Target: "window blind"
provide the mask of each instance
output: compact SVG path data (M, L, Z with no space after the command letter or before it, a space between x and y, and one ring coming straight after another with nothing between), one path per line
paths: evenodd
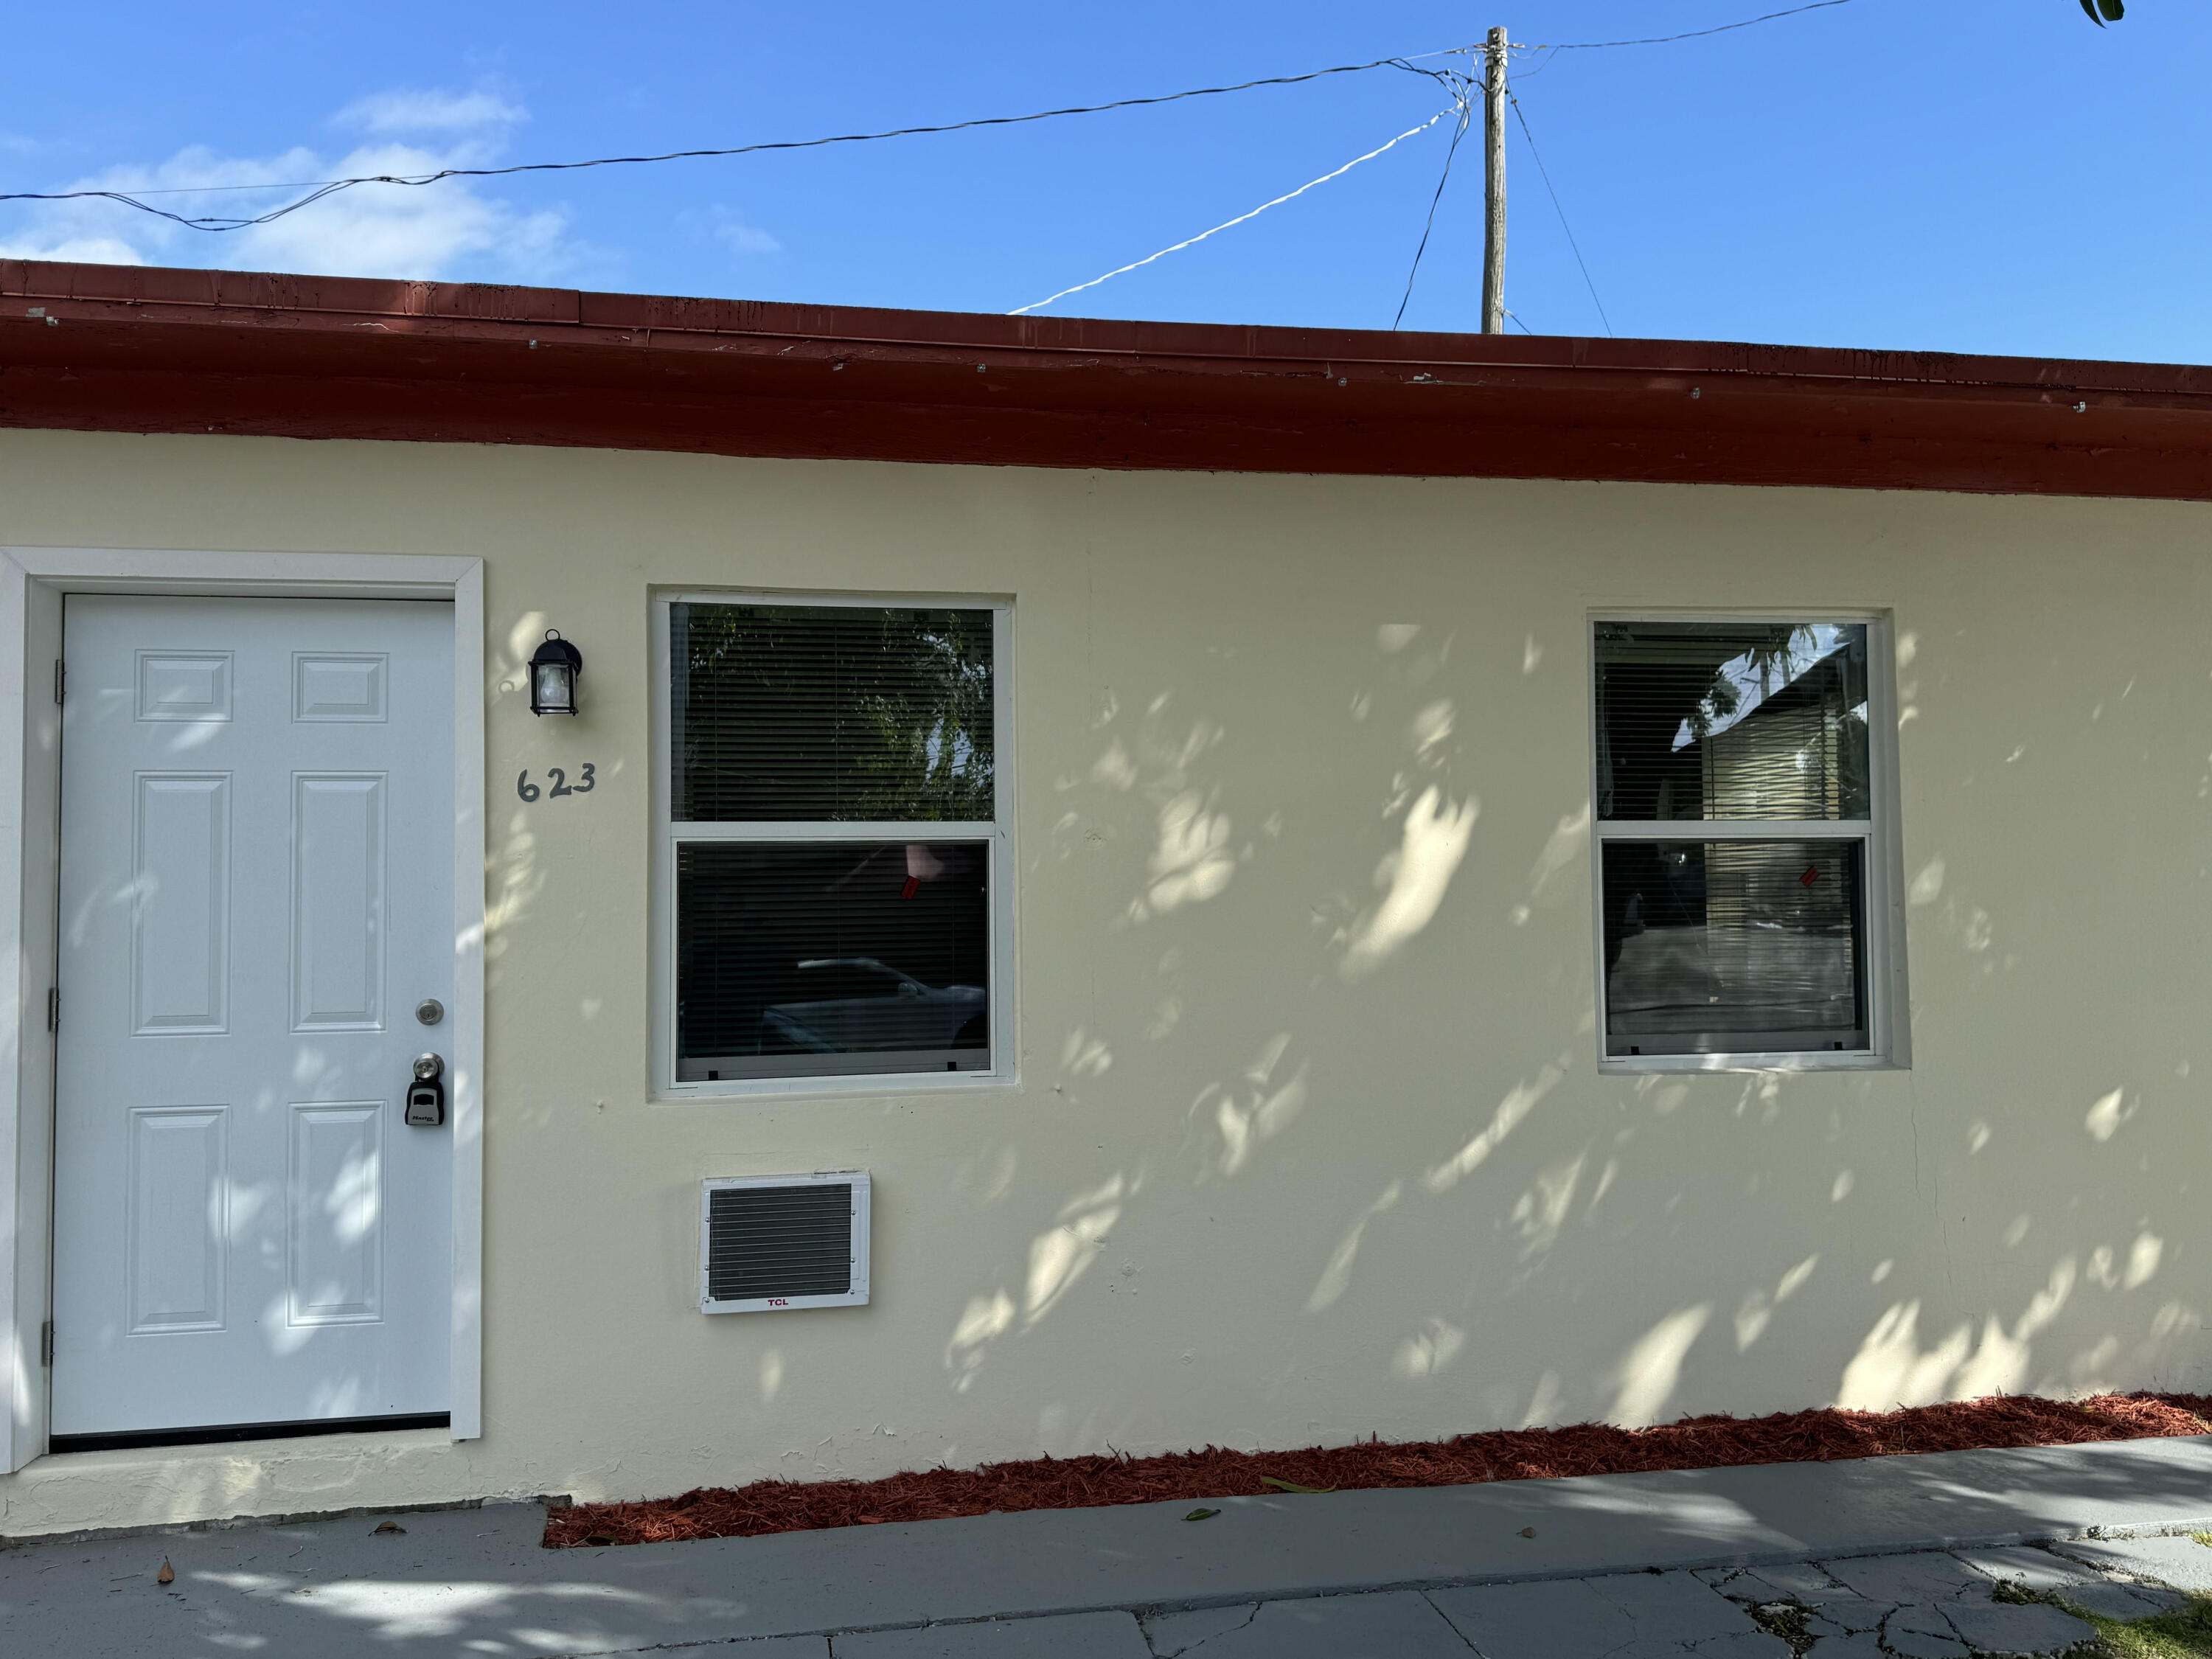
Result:
M1865 819L1869 814L1865 624L1637 622L1601 623L1597 630L1598 817L1608 820Z
M678 603L671 606L673 817L679 822L840 820L984 822L994 817L993 614L990 611Z

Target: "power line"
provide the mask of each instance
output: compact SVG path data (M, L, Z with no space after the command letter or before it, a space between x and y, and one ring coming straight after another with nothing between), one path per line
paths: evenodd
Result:
M279 188L307 188L311 193L281 207L252 216L190 216L171 212L139 198L146 195L192 192L149 190L133 193L108 190L0 193L0 202L104 199L162 218L189 228L214 233L234 231L272 222L344 190L371 183L419 188L454 178L483 178L750 155L1025 124L1062 117L1158 105L1267 87L1295 85L1336 76L1392 67L1437 80L1444 78L1439 71L1414 68L1417 59L1453 55L1465 47L1333 67L1297 75L1260 78L1238 83L1017 115L792 141L775 141L734 147L476 168L446 168L419 175L368 175Z
M1150 255L1008 313L1010 316L1022 315L1153 262L1255 217L1271 208L1290 201L1320 185L1334 179L1363 162L1376 158L1404 140L1427 130L1452 112L1448 109L1325 174L1238 216Z
M1518 99L1509 94L1508 100L1518 121L1561 222L1564 230L1608 336L1614 336L1613 331L1576 240L1557 192L1550 179Z
M1399 328L1411 296L1418 270L1431 234L1437 209L1449 176L1457 149L1471 124L1471 104L1463 87L1457 91L1459 118L1453 130L1439 180L1432 197L1422 234L1409 270L1407 284L1392 325L1393 330Z
M487 178L697 159L710 159L945 133L1152 106L1267 87L1295 85L1340 75L1391 67L1445 80L1438 71L1413 68L1422 59L1471 54L1480 48L1455 47L1226 85L1012 116L750 145L478 168L447 168L420 175L363 175L325 181L149 188L131 192L110 190L0 192L0 203L102 199L210 234L239 230L274 222L343 190L374 184L419 188L455 178ZM280 189L305 189L309 194L267 213L247 216L181 215L152 205L143 197ZM1842 4L1851 0L1813 0L1810 3L1708 29L1638 40L1538 45L1527 50L1559 52L1657 45L1705 37Z
M1662 37L1599 42L1541 44L1528 49L1558 52L1650 46L1708 37L1816 10L1849 3L1851 0L1812 0L1812 3L1722 26Z
M418 175L367 175L302 183L147 188L135 192L99 189L45 192L0 192L0 203L106 200L193 229L211 233L232 232L272 222L341 191L369 184L420 188L455 178L489 178L700 159L714 159L951 132L1164 104L1267 87L1295 85L1340 75L1392 67L1436 79L1449 87L1455 78L1450 73L1414 67L1420 59L1473 54L1477 47L1456 47L1219 86L1005 117L738 146L477 168L445 168ZM263 214L250 216L195 216L175 213L143 200L144 197L280 189L304 189L308 194ZM1702 38L1850 3L1847 0L1812 0L1810 3L1711 28L1639 40L1544 45L1529 49L1553 52L1656 45Z

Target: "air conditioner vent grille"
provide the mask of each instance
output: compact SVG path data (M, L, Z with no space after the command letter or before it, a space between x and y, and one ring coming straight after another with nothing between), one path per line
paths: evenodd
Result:
M799 1176L734 1178L707 1182L702 1194L702 1308L708 1312L744 1311L866 1303L868 1177L863 1171Z

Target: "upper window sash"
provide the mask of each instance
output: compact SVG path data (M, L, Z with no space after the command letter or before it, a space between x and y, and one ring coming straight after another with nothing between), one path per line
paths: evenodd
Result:
M784 603L719 598L672 599L667 606L669 813L672 823L988 823L1000 815L997 750L1000 606Z
M1727 823L1869 823L1873 814L1867 623L1852 621L1601 619L1595 624L1595 817L1600 824L1638 823L1669 834Z

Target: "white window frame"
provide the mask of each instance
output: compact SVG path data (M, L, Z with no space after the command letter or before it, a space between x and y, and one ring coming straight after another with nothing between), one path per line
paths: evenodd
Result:
M993 596L688 589L654 592L651 599L653 747L652 973L652 1097L664 1103L734 1097L959 1092L1018 1085L1013 963L1016 931L1013 827L1012 600ZM680 1082L676 1076L677 933L675 869L678 843L827 842L979 842L988 848L987 887L990 908L986 981L992 1066L981 1071L848 1073ZM672 819L671 607L678 603L799 607L988 610L994 613L994 821L757 821L680 823Z
M1586 617L1584 684L1587 699L1595 1033L1600 1073L1630 1074L1710 1072L1887 1070L1908 1067L1901 837L1899 814L1898 725L1893 630L1888 613L1810 606L1799 609L1679 610L1626 605L1590 608ZM1603 849L1608 841L1735 841L1820 840L1862 844L1868 1042L1863 1048L1616 1055L1607 1053ZM1600 817L1596 634L1601 624L1636 623L1820 623L1864 625L1867 631L1869 817L1862 820L1606 820Z

